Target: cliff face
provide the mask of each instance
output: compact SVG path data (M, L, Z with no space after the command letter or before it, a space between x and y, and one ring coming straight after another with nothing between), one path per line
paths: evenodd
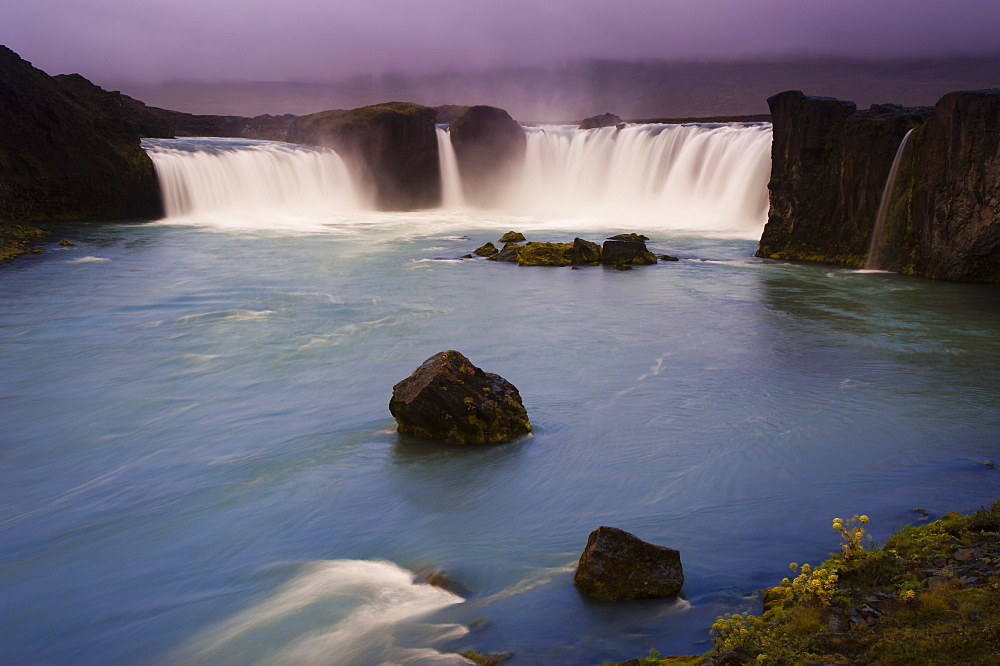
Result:
M1000 90L949 92L936 105L934 114L926 125L914 133L905 171L901 169L893 197L892 228L888 231L890 247L898 248L889 257L891 270L953 280L1000 283Z
M287 130L288 142L329 147L337 151L351 167L354 173L372 192L377 206L385 210L400 210L432 207L439 204L441 187L435 121L436 109L408 103L391 102L350 110L334 110L298 117Z
M5 47L0 46L0 223L27 223L54 220L103 220L133 218L155 218L162 214L158 183L150 160L139 144L139 133L109 99L109 104L96 104L84 89L88 86L97 88L81 77L73 77L72 85L68 86L40 71Z
M774 126L769 218L756 257L833 262L858 267L865 265L886 181L899 146L908 129L914 130L901 157L888 210L875 243L881 247L879 268L938 278L967 281L1000 282L1000 216L996 207L1000 194L1000 91L976 91L947 94L935 107L904 108L894 105L873 105L869 111L857 111L853 103L788 91L768 99Z
M505 189L505 182L510 180L524 163L527 141L523 129L505 110L489 106L474 106L469 108L451 122L449 128L466 200L476 205L489 206L496 203L496 196Z
M891 105L875 105L871 110L858 112L853 103L824 97L808 97L796 90L771 97L768 101L772 113L773 133L769 217L756 256L783 259L826 261L863 268L886 180L899 144L908 130L924 122L931 112L929 108L908 109Z

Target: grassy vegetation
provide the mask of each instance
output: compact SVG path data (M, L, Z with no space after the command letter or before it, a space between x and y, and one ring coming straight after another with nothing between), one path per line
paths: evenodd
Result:
M790 565L795 576L764 592L764 612L759 616L748 614L724 615L717 620L711 631L716 650L698 657L661 657L654 652L636 664L759 664L795 666L814 663L881 665L912 664L997 664L1000 649L1000 500L969 515L950 513L930 524L902 529L878 549L871 548L865 529L866 516L834 520L833 529L841 533L841 551L817 567Z

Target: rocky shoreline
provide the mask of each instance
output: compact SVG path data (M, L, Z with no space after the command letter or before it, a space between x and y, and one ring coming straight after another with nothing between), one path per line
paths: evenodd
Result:
M1000 500L968 515L951 512L928 524L903 528L878 548L866 547L866 516L834 520L833 528L842 535L841 551L816 567L790 565L791 575L776 586L762 591L764 610L760 616L737 614L720 616L711 631L715 649L703 655L661 656L653 652L648 657L619 662L618 666L687 665L742 666L752 664L791 666L806 664L993 664L1000 651Z

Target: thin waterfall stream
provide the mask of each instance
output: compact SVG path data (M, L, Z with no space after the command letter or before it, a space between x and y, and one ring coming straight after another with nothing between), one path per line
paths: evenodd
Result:
M891 204L897 173L913 129L909 129L903 137L898 147L884 188L872 233L865 265L865 270L884 270L886 260L885 253L885 234L886 220Z

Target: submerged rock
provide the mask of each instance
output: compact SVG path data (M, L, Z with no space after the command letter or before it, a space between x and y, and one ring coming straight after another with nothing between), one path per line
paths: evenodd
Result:
M609 112L584 119L579 125L579 129L590 129L608 127L623 125L622 119L618 116Z
M474 254L484 257L490 257L497 254L499 251L493 244L492 242L488 242L474 250Z
M398 425L399 432L417 437L457 444L502 443L531 432L531 425L517 389L509 382L498 375L486 372L472 364L465 356L455 350L446 350L429 358L407 378L394 385L389 408Z
M590 534L587 545L579 561L574 583L585 594L600 601L609 601L677 596L685 580L678 550L648 543L625 531L614 527L602 526Z
M510 242L522 242L527 241L525 237L522 233L513 231L509 231L502 236L499 240L499 242L507 243Z
M649 252L644 241L638 239L620 240L606 240L603 246L602 263L615 266L626 264L648 265L657 263L656 256Z
M488 258L497 261L517 262L519 266L553 266L592 265L597 264L601 261L602 251L601 247L595 243L576 237L572 243L529 242L525 246L509 241L500 252Z
M520 252L524 246L514 243L507 243L501 251L494 255L487 258L492 261L511 262L518 262Z

